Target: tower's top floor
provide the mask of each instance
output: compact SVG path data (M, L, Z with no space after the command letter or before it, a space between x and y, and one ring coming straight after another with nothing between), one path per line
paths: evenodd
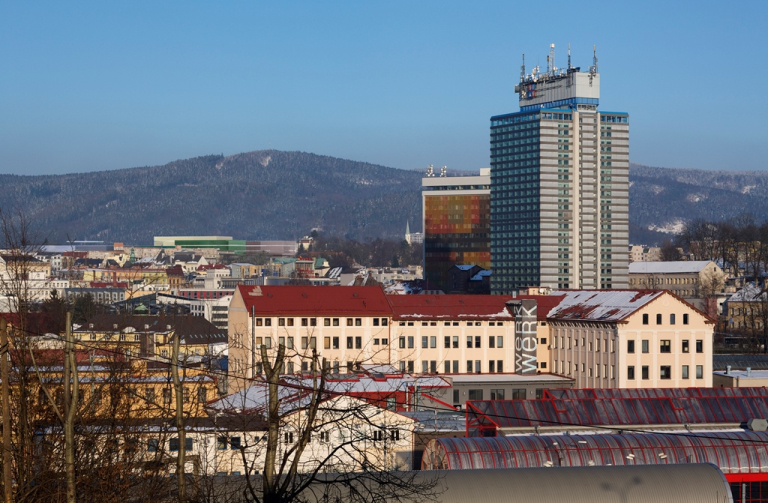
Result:
M595 111L599 103L600 89L600 76L597 70L597 57L593 58L593 64L587 72L581 72L580 67L572 67L570 60L570 47L568 53L568 68L559 68L555 65L554 54L554 44L550 45L550 53L547 59L547 71L542 73L537 65L530 74L526 74L524 59L521 68L520 83L515 86L515 91L519 96L519 103L521 111L530 111L542 108L557 108L564 107L589 111Z

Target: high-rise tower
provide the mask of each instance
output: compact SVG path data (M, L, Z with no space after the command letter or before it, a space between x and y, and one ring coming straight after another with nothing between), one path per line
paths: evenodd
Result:
M567 69L554 66L554 43L551 47L546 73L536 67L527 75L523 62L519 85L514 87L519 96L520 111L491 117L491 229L492 293L505 294L527 286L580 289L628 288L628 208L629 126L627 113L598 111L600 84L596 55L593 64L586 73L570 65L570 48Z

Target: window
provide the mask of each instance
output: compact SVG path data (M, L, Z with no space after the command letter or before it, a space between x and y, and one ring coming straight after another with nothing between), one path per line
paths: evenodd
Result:
M444 348L450 348L450 336L445 336L444 339Z
M467 373L472 373L473 371L473 361L471 360L467 360L467 364L466 368Z
M292 337L288 337L287 340L287 346L286 344L287 349L293 349L294 347L294 338Z
M453 336L452 339L452 347L457 349L458 347L459 349L459 336Z
M373 326L379 326L380 320L379 318L373 318Z
M504 400L505 396L504 389L491 389L490 392L490 399L493 400Z
M467 336L467 348L472 348L473 346L473 337L471 336Z
M643 340L641 341L642 345L642 353L649 353L649 341L647 340Z
M683 365L682 368L682 374L681 372L682 379L688 379L689 377L689 366L687 365Z
M496 345L497 348L503 348L503 336L497 336Z
M483 400L483 390L481 389L470 389L468 392L469 400Z
M454 360L452 366L452 372L455 373L459 373L459 362L458 360Z
M231 437L230 442L230 446L231 450L236 450L240 449L241 445L241 439L238 435L238 437Z
M683 314L683 323L684 325L688 325L689 323L689 316L686 312L686 314Z
M422 343L421 347L424 348L428 348L428 337L426 336L422 336Z
M217 439L217 450L226 450L228 446L227 437L225 436L219 436Z
M489 373L494 373L495 371L495 361L490 359L488 369Z
M198 388L198 401L201 403L206 403L208 398L207 394L207 389L203 387L199 387L201 388Z
M627 369L627 379L630 380L634 380L635 378L635 367L633 366L628 366Z
M326 443L330 441L330 432L326 431L321 431L319 434L319 438L320 442Z
M391 429L389 433L390 433L390 440L393 441L398 441L400 440L399 429Z
M388 326L388 319L386 318L381 318L381 326Z
M689 353L689 339L688 341L687 339L682 341L682 352L685 353Z
M480 372L481 374L481 361L479 360L475 360L475 372L479 374Z
M347 349L353 349L354 339L351 337L347 337L346 340L346 345Z
M178 452L180 447L180 442L178 437L172 437L169 442L169 450L173 452ZM189 452L193 450L193 438L185 438L185 452Z
M430 373L435 374L437 373L437 362L433 360L431 361L430 362Z
M150 439L148 442L148 451L151 452L158 452L159 448L159 440L157 439Z
M671 341L669 340L661 340L660 343L660 353L671 353Z
M495 337L493 336L489 336L489 343L488 347L491 348L495 348Z
M384 438L384 431L379 429L374 429L373 432L373 441L382 441Z
M292 444L294 441L294 436L293 432L285 432L283 437L284 443L288 444Z
M628 340L627 343L627 352L631 354L633 354L635 351L635 341L633 340Z
M436 348L436 336L430 336L430 348Z
M414 347L414 337L412 336L408 336L408 347L409 349L413 349Z
M301 340L301 349L307 349L308 347L308 337L302 337Z
M527 393L526 394L526 389L513 389L512 392L512 399L526 399Z
M424 374L428 373L428 368L429 362L425 360L426 361L422 361L422 373Z
M664 379L666 380L671 379L671 366L660 366L660 379Z
M480 348L481 346L481 336L475 336L475 348Z
M278 318L278 326L285 326L286 324L286 319L284 318Z
M331 319L329 318L324 318L324 326L331 326Z
M362 319L360 318L355 318L355 326L362 326Z
M346 326L353 326L353 319L351 318L347 318L346 321Z
M649 323L649 316L646 312L646 314L643 314L643 325L648 325Z
M446 360L445 362L444 360L444 373L448 374L449 373L451 372L451 364L450 360Z
M308 318L301 318L301 326L305 327L308 326Z
M657 325L661 325L662 323L662 314L657 314L656 317L656 323Z
M696 379L702 379L703 377L703 365L697 365L696 368Z
M703 353L703 340L696 340L696 353Z
M362 349L362 338L361 336L357 336L356 338L355 336L355 348L358 349Z
M169 388L164 388L163 391L163 401L166 405L171 403L171 389Z
M400 349L404 349L405 347L405 337L399 337L399 347Z
M642 366L641 370L642 374L642 379L644 380L648 380L649 378L649 367L647 366Z
M335 349L339 349L339 337L333 337L332 340L332 348Z
M497 365L496 365L498 374L499 373L503 373L503 360L497 360Z
M670 325L674 325L676 320L675 319L675 315L676 314L672 313L669 318L670 322L669 320Z

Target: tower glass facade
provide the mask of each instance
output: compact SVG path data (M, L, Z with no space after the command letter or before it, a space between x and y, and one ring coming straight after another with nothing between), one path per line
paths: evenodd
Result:
M588 72L580 72L578 68L553 69L544 74L523 75L516 89L520 97L520 112L491 117L491 226L492 294L507 294L524 287L539 286L566 289L628 288L628 214L629 122L627 113L598 111L600 77L595 66Z

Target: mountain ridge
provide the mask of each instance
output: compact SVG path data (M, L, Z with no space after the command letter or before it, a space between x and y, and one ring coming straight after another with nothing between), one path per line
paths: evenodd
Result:
M154 235L231 235L241 240L297 239L317 227L326 233L361 240L379 238L402 239L407 220L413 231L421 230L421 180L424 171L396 169L375 164L297 151L259 150L226 156L212 155L177 160L161 165L58 175L0 175L0 208L7 212L19 210L52 242L65 242L71 239L92 239L150 245ZM760 220L768 218L768 210L762 202L768 190L768 172L736 172L654 167L630 164L630 235L633 243L652 244L672 235L657 230L673 230L693 218L720 220L751 212ZM448 173L467 174L452 170Z

